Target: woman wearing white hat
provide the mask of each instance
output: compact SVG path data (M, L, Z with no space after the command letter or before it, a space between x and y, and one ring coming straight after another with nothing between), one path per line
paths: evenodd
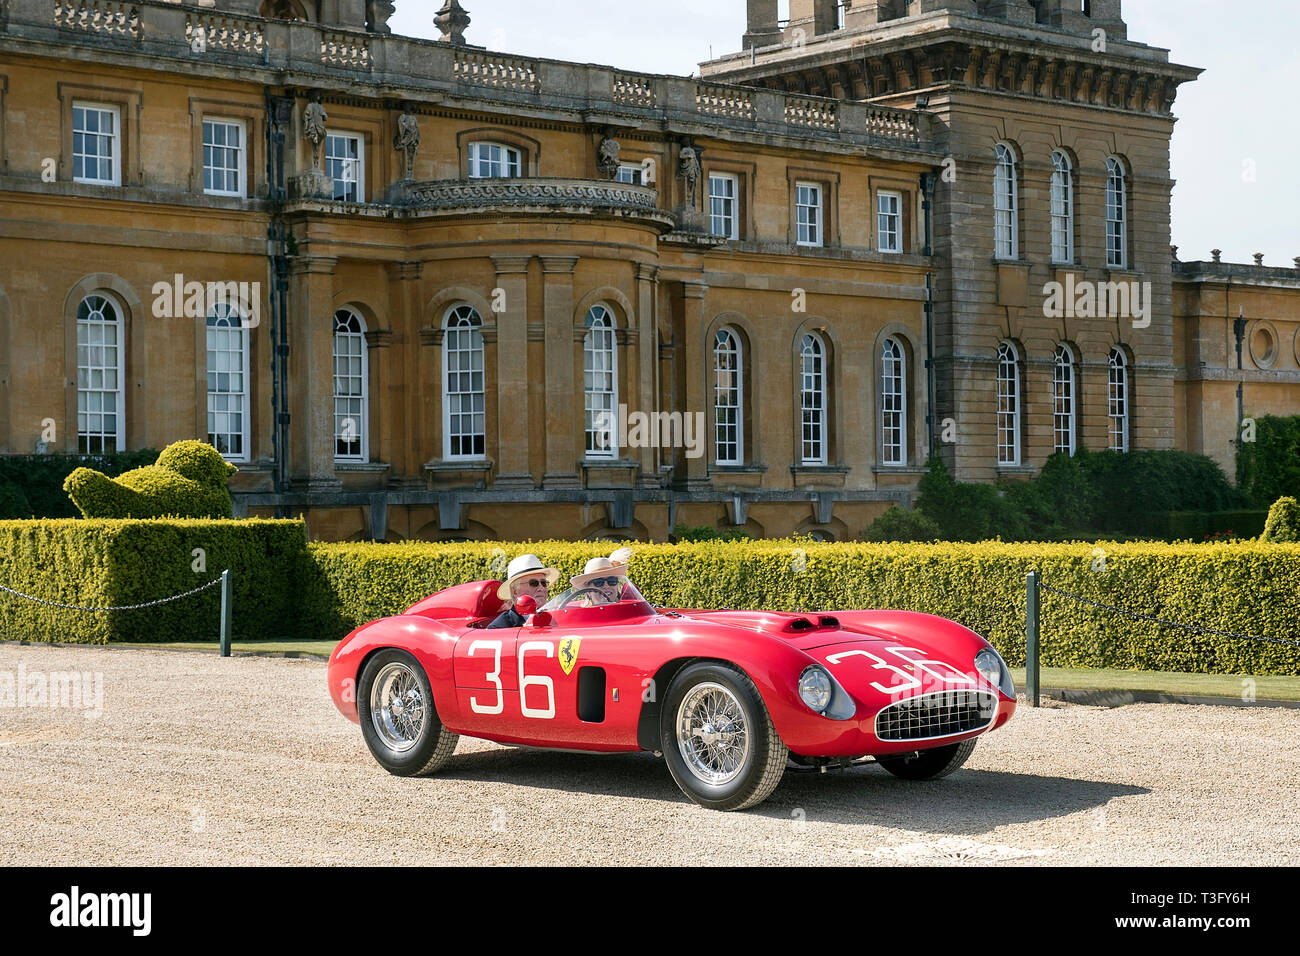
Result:
M576 603L587 606L617 603L621 600L625 584L629 583L626 578L627 566L632 554L631 548L620 548L607 557L592 558L586 564L582 573L571 578L573 592L590 591Z
M533 554L522 554L511 561L507 569L507 578L500 586L497 592L498 597L510 601L510 606L489 624L485 628L511 628L522 627L526 621L514 609L514 602L518 597L526 595L534 598L539 608L549 600L549 591L561 575L558 569L543 567L539 558Z

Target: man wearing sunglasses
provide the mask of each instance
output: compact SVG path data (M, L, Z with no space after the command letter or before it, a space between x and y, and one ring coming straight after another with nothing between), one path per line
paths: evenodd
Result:
M550 589L561 575L558 569L543 567L539 558L532 554L523 554L511 561L507 569L507 577L498 590L498 598L510 601L510 606L489 624L485 628L515 628L524 626L525 619L516 612L513 605L517 598L526 595L535 598L538 609L548 602Z

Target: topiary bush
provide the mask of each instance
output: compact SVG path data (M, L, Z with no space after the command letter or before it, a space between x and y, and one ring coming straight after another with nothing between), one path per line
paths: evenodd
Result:
M1270 507L1262 538L1267 541L1283 543L1293 543L1300 542L1300 504L1295 497L1281 497Z
M193 439L171 444L159 455L155 464L132 470L115 479L88 468L76 468L64 482L65 490L85 518L144 518L163 517L230 518L234 509L226 481L238 470L223 459L213 446Z
M875 519L865 534L865 540L873 542L930 542L939 540L941 533L939 526L935 521L916 510L906 510L897 505L893 505Z

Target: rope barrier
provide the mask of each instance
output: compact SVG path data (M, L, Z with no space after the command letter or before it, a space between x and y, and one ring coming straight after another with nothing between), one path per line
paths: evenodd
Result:
M47 606L52 607L82 611L112 611L133 610L157 606L183 599L223 583L221 578L216 578L184 593L148 602L128 606L104 607L81 606L51 601L21 592L0 584L0 590L24 599Z
M1077 602L1112 611L1133 619L1186 630L1195 633L1300 647L1300 640L1261 637L1207 628L1197 625L1186 624L1167 620L1150 615L1143 614L1093 600L1052 587L1040 580L1037 586L1044 590L1073 600Z

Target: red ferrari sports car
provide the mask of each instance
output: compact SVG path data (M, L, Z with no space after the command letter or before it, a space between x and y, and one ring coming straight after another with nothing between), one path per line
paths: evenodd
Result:
M772 793L788 766L812 768L843 765L869 756L898 777L915 780L944 776L964 764L980 735L1002 726L1016 709L1009 669L996 651L975 632L947 619L910 611L860 610L821 614L663 609L650 604L625 577L617 592L571 587L538 609L531 598L522 596L514 606L527 620L519 629L483 629L507 604L497 596L499 581L479 581L439 591L397 615L366 624L352 632L333 652L328 669L329 690L339 711L359 725L376 762L395 775L433 774L448 761L461 735L526 746L595 752L650 751L663 756L675 781L690 800L723 811L753 807Z

